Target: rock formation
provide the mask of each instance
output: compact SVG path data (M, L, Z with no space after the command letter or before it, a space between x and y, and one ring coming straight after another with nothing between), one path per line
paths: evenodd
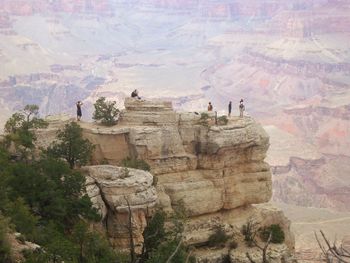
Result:
M264 161L269 145L269 137L262 127L251 118L231 118L226 126L215 126L212 120L206 120L197 113L175 113L170 103L159 101L147 101L127 99L118 126L106 127L88 123L81 123L85 136L97 146L93 158L93 165L82 168L87 178L87 190L91 199L102 215L109 238L114 245L125 247L129 245L127 237L128 202L133 216L133 237L139 246L142 242L142 232L145 225L148 210L157 204L170 213L179 203L183 204L188 213L189 218L184 235L185 244L196 246L196 254L199 262L221 262L222 258L229 257L234 261L247 262L247 258L243 260L246 251L243 238L240 232L242 226L250 217L264 225L280 224L286 235L285 244L271 247L279 261L293 250L294 240L289 228L290 224L281 211L265 203L271 199L272 187L270 167ZM219 249L209 249L204 246L217 227L221 227L239 243L240 249L233 251L226 247ZM132 169L126 170L117 166L125 157L144 159L151 167L151 173ZM39 140L44 147L53 137L49 135L61 125L56 120L42 135L47 140ZM157 184L155 185L151 174L157 178ZM259 253L251 252L256 257Z
M153 177L150 173L139 170L122 168L108 165L103 165L99 166L89 166L82 169L86 173L87 183L87 191L92 201L99 211L113 246L120 247L129 247L129 227L128 223L129 213L129 205L132 212L133 223L132 226L134 239L136 244L142 244L142 234L143 230L146 225L146 218L147 208L151 208L155 206L157 198L156 188L152 185Z

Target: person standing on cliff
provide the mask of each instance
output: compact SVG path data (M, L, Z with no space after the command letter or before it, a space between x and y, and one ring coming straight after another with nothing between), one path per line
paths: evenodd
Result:
M240 117L243 118L243 114L245 110L245 107L243 103L243 99L240 100L239 109L240 113Z
M232 109L232 101L230 101L228 105L228 117L232 116L231 115Z
M208 105L208 110L209 112L213 110L213 107L210 101Z
M77 121L80 121L82 116L82 111L81 106L84 104L80 101L79 100L76 104L77 110Z

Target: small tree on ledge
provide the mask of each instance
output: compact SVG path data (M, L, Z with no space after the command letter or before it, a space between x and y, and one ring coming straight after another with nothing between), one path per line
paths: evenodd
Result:
M100 97L96 102L94 105L95 109L93 116L93 120L100 121L103 125L110 126L114 125L117 123L119 115L120 112L118 108L116 108L116 102L114 101L106 101L106 97Z
M64 129L57 132L57 137L59 141L53 142L51 146L47 150L48 155L53 157L65 159L68 163L72 170L76 164L83 165L87 164L87 163L91 157L94 147L94 145L89 142L89 140L83 138L82 132L82 128L75 122L70 123L65 125Z
M35 132L36 129L42 128L46 128L48 125L48 123L42 119L38 117L39 111L39 107L36 105L26 105L22 111L14 113L7 121L4 128L5 134L5 144L8 148L13 142L16 149L16 152L20 154L22 158L26 158L29 152L35 148L34 144L37 139Z

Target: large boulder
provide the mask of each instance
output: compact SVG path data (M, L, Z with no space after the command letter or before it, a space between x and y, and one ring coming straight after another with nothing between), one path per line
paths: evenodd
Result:
M143 241L142 233L146 224L146 218L150 208L155 206L158 198L155 187L153 185L153 176L148 172L140 170L119 167L108 165L100 165L96 166L88 166L81 168L87 179L87 193L91 199L94 205L100 212L108 234L108 236L113 245L120 247L127 248L130 242L129 233L131 229L135 243L140 246ZM131 218L131 227L129 222Z

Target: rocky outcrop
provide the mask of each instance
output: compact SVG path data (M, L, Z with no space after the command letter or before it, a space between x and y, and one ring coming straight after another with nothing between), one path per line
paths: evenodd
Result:
M290 252L290 251L286 245L282 244L282 245L278 244L278 245L273 244L270 246L269 253L269 262L273 263L280 262L293 262L293 257ZM250 263L250 260L247 258L246 253L248 253L255 262L262 262L262 255L261 251L256 247L252 247L254 248L247 248L247 250L243 252L239 250L232 250L230 253L230 258L231 262L242 263Z
M220 262L222 258L229 257L233 260L239 257L228 247L208 251L203 248L217 227L221 227L236 240L241 240L240 251L245 254L245 247L241 232L242 225L251 217L262 225L280 224L286 233L286 242L279 248L284 251L293 251L294 239L289 229L290 223L279 210L267 205L253 205L266 203L270 200L272 192L271 174L269 165L264 161L269 144L269 137L262 127L251 118L231 118L226 126L215 126L210 118L208 120L195 113L177 113L173 111L170 103L159 101L147 101L127 99L118 125L108 128L88 123L80 123L84 131L84 136L92 140L96 147L93 159L93 166L84 167L83 171L87 179L87 191L94 205L100 212L111 243L119 247L128 247L129 243L128 235L129 203L133 220L133 238L138 245L142 244L142 234L149 209L157 204L169 213L178 205L183 205L189 217L183 237L185 244L197 247L196 254L200 263L211 258L209 262ZM144 160L151 166L151 173L109 165L103 163L119 164L125 156ZM157 178L157 186L152 185L153 175Z
M34 243L25 240L24 236L20 233L16 232L11 232L7 234L7 241L9 242L11 249L11 261L9 262L24 262L25 260L25 253L29 251L34 251L39 250L42 248L40 246Z
M84 167L83 171L87 179L87 191L95 207L97 208L101 215L111 242L114 247L129 247L129 229L132 228L134 240L139 245L143 242L142 235L143 230L146 225L146 216L148 209L155 206L157 199L156 189L153 185L153 177L150 173L134 169L128 169L107 165L93 166ZM129 224L129 210L130 208L132 220L131 227Z

